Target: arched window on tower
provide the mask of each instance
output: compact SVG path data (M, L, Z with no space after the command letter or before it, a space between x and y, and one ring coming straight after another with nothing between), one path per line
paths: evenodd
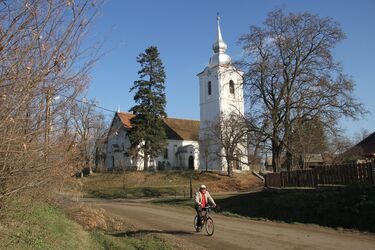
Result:
M211 89L211 81L209 81L208 84L208 95L211 95L212 90Z
M234 83L232 79L231 81L230 79L229 84L230 93L233 94L235 93Z

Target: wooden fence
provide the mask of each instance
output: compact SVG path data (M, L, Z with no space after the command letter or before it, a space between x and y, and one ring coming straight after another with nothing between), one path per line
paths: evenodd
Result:
M314 187L328 185L360 186L370 186L375 185L375 163L367 163L365 164L356 164L340 165L322 166L316 167L312 169L285 171L277 173L269 173L265 175L265 187Z

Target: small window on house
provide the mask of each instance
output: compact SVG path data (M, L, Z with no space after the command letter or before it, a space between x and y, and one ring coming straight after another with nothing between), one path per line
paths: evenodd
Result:
M168 159L168 149L167 147L164 151L164 159Z
M235 90L234 88L234 84L233 80L231 80L229 81L229 85L230 93L233 94L234 94Z
M208 95L211 95L212 91L211 86L211 81L209 81L208 84Z

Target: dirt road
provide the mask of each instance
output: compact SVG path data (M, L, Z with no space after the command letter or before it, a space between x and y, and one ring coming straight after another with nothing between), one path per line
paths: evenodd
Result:
M193 219L196 212L191 209L153 205L153 204L124 201L92 200L85 201L104 209L111 214L122 217L138 229L130 234L144 234L153 233L173 243L176 248L187 249L265 249L269 250L274 249L338 249L342 250L346 249L357 250L375 249L375 235L344 231L340 231L313 225L291 224L263 221L256 221L244 218L239 218L229 217L217 214L212 214L215 224L215 233L212 237L206 236L204 232L196 233L193 227Z

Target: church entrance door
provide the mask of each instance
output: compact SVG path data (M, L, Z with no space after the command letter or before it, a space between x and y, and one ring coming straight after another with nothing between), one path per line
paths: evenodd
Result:
M233 160L232 163L233 169L238 170L239 170L239 161L237 160Z
M188 162L189 160L188 164L190 170L191 168L193 171L194 167L194 157L192 156L190 156Z

